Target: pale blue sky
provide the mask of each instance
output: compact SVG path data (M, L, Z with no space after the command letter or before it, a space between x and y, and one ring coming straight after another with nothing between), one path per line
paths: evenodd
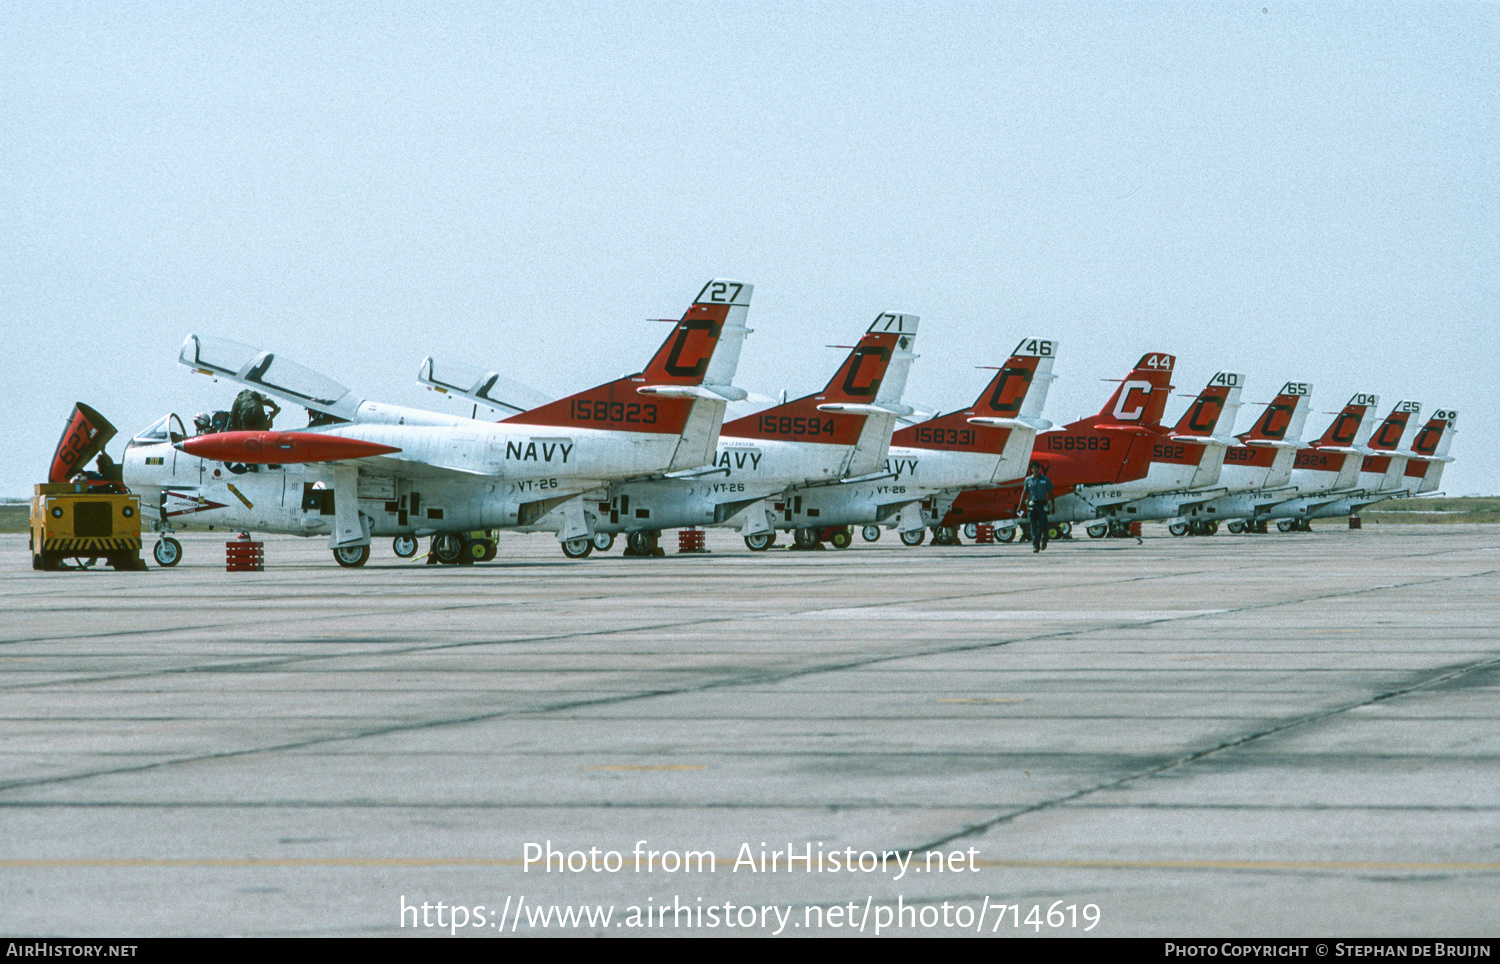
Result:
M1460 430L1443 488L1454 494L1499 492L1497 261L1500 245L1500 8L1493 4L1120 4L201 4L0 2L0 313L8 338L0 369L0 496L25 496L40 478L73 401L92 403L128 436L161 414L224 407L235 391L176 366L186 333L214 333L279 349L374 398L458 411L413 381L423 354L487 365L557 395L641 366L664 332L642 319L678 315L705 279L722 274L757 284L739 384L764 393L820 386L858 331L885 309L924 317L908 399L948 409L968 401L1023 334L1061 340L1048 416L1059 422L1096 410L1116 377L1148 349L1178 354L1180 391L1195 391L1219 368L1247 373L1246 400L1263 402L1289 377L1316 384L1310 434L1355 390L1460 409Z

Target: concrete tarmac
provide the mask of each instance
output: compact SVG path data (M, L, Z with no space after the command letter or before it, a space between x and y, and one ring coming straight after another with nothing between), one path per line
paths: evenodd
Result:
M495 563L449 568L398 561L382 541L363 570L340 570L321 541L268 536L264 574L225 573L222 533L184 536L185 562L145 573L32 573L24 536L0 536L0 931L39 936L585 934L925 934L1207 936L1496 936L1500 880L1500 526L1339 527L1332 522L1309 534L1172 538L1150 526L1145 540L1060 540L1040 556L1020 545L903 548L892 535L842 551L749 553L734 532L710 532L710 555L566 560L550 536L504 537ZM552 907L586 908L595 918L562 924ZM526 865L549 845L562 859Z

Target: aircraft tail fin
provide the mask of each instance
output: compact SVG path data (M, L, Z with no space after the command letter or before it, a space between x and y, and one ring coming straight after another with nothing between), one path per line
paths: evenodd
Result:
M1456 428L1456 410L1437 409L1412 441L1411 453L1418 458L1446 461L1451 460L1448 454Z
M1311 384L1304 382L1287 382L1247 432L1240 436L1241 441L1251 444L1278 444L1295 445L1301 437L1310 406Z
M1420 403L1413 401L1398 401L1369 439L1368 446L1373 450L1383 452L1394 452L1402 448L1404 443L1409 442L1416 430L1421 407Z
M1210 380L1172 430L1173 437L1200 439L1204 441L1220 441L1226 444L1233 444L1230 436L1241 402L1241 394L1244 376L1238 373L1218 372Z
M854 446L862 440L867 421L873 416L889 417L892 428L896 417L911 411L898 401L905 384L906 369L916 357L911 351L920 319L913 315L882 313L843 361L823 391L788 401L730 423L724 431L737 437ZM886 388L887 372L894 366L897 370L893 386Z
M1355 393L1314 445L1320 448L1360 448L1373 430L1373 422L1369 417L1379 402L1378 394Z
M744 339L751 332L745 325L753 286L717 278L705 286L642 371L503 419L509 423L681 435L681 441L667 470L692 468L711 460L726 404L746 397L745 391L731 385Z
M1170 383L1176 356L1157 352L1144 354L1112 395L1093 421L1106 424L1137 425L1149 427L1159 425L1172 387Z

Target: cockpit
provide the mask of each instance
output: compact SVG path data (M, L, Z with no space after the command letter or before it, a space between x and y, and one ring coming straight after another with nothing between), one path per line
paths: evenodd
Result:
M126 449L140 445L154 445L170 441L173 433L180 437L187 435L182 420L175 414L170 414L162 417L132 438L127 444Z

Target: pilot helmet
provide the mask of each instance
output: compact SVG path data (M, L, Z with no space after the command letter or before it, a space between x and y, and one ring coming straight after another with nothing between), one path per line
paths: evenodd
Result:
M207 433L211 425L211 418L207 413L199 412L193 418L193 423L198 434L202 434Z

